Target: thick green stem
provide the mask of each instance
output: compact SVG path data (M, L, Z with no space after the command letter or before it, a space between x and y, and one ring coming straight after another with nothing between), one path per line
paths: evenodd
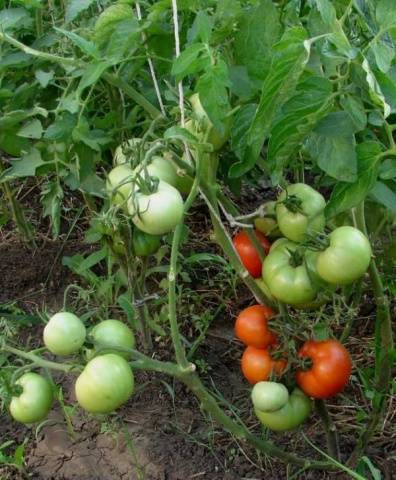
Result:
M389 390L391 386L392 373L391 369L392 365L392 352L394 347L392 326L389 300L384 288L381 277L374 258L372 258L369 268L369 274L377 307L376 311L375 332L376 345L375 366L375 389L377 394L373 403L372 410L366 429L362 429L362 432L358 439L357 444L348 462L351 465L355 465L360 457L370 439L375 432L382 415L385 405L386 394ZM358 228L367 235L364 210L364 201L356 210L356 220Z
M54 370L57 370L65 372L70 372L79 368L78 366L64 363L58 363L46 360L41 357L30 352L25 352L15 348L8 345L3 345L5 346L0 347L0 351L7 352L33 362L37 367L46 368Z
M340 452L339 447L338 436L336 428L330 416L324 401L316 398L315 403L315 408L318 414L322 421L325 430L327 442L327 446L328 452L334 459L339 460L340 458Z

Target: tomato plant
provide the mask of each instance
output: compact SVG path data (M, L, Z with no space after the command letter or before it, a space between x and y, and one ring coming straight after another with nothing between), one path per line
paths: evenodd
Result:
M283 235L290 240L297 242L303 241L307 235L314 235L323 231L325 224L325 220L324 211L326 203L322 195L307 184L298 183L289 186L280 194L276 206L276 212L279 228Z
M22 392L17 396L12 397L10 405L10 412L13 418L19 422L29 424L41 421L46 417L53 403L53 397L52 388L49 382L42 376L33 372L29 372L22 375L14 384L21 388Z
M144 176L144 173L147 172L149 176L155 177L169 184L176 188L177 188L179 180L176 170L174 166L169 159L167 159L161 156L154 156L151 161L144 170L139 173Z
M301 369L297 371L296 377L297 383L302 390L308 395L312 397L321 399L330 397L335 395L343 390L348 382L352 368L352 364L350 356L345 347L338 340L331 340L318 341L312 340L305 342L299 351L298 356L302 359L310 359L313 365L306 370Z
M255 218L254 223L256 230L272 238L280 237L281 233L278 227L277 219L276 214L276 201L271 201L264 203L261 207L264 213L262 216Z
M312 282L305 261L305 256L314 254L305 251L300 253L298 245L292 242L280 239L275 242L268 255L263 262L262 269L263 280L273 296L277 299L287 304L296 305L305 304L314 300L317 294L316 288Z
M264 412L273 412L278 410L288 402L289 398L289 393L286 387L281 383L266 381L260 381L254 385L251 395L253 405L257 409Z
M183 211L183 201L179 192L173 187L165 182L160 181L158 185L157 190L151 193L135 192L134 197L128 201L128 210L134 224L141 230L146 233L153 235L162 235L173 230L182 219Z
M86 334L86 330L84 325L80 319L74 314L67 312L59 312L51 317L44 329L43 334L44 345L55 355L69 355L78 351L82 346L85 340Z
M366 271L370 262L372 253L370 244L366 236L359 230L350 226L344 226L336 229L329 234L329 246L323 251L319 253L316 263L317 272L323 279L331 284L344 285L351 283L360 278Z
M261 262L259 254L250 239L246 232L240 231L235 235L233 239L233 243L240 257L243 264L250 274L255 278L261 277L262 262ZM262 246L265 252L268 253L270 248L270 244L266 237L262 233L258 231L253 231L257 239Z
M272 374L281 375L286 366L286 362L284 359L274 360L267 349L260 349L252 346L248 346L243 353L241 361L241 366L243 374L250 384L254 384L258 382L267 380Z
M117 408L127 401L132 394L134 389L134 378L131 369L126 360L122 357L113 353L109 353L92 358L86 366L83 371L76 380L75 387L76 398L82 408L91 413L109 413Z
M268 328L268 320L274 316L275 312L270 308L264 305L253 305L240 312L236 320L235 327L235 334L244 344L259 348L263 348L276 343L277 339L276 335Z
M96 350L105 348L108 349L115 347L114 352L105 352L108 353L115 353L128 359L132 355L128 352L123 352L116 349L118 348L133 349L135 346L135 339L132 330L125 324L117 320L109 319L110 320L105 320L96 325L92 330L90 334Z

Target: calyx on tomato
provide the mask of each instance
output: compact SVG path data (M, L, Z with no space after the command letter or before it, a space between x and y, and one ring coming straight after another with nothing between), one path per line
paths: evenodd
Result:
M287 389L283 385L273 382L259 382L254 387L252 393L252 398L255 414L263 425L272 430L277 431L286 431L296 428L307 419L312 409L312 401L300 390L296 387L289 396Z
M339 285L344 285L349 284L360 278L366 271L370 263L372 252L370 244L366 236L359 230L351 226L341 226L329 234L329 246L317 255L316 266L317 271L321 278L330 284Z
M281 237L281 233L278 226L276 214L276 201L269 201L264 203L259 210L263 210L263 214L255 218L254 223L256 229L271 238Z
M300 388L309 396L320 399L328 398L335 395L343 390L348 382L352 368L352 362L349 354L345 347L337 340L330 339L320 341L312 340L305 342L299 351L298 356L302 359L310 359L312 364L307 370L299 369L296 374L296 381Z
M268 255L264 260L262 267L262 276L273 297L284 303L292 305L300 305L314 300L316 296L317 292L316 288L310 277L310 273L307 268L306 257L316 253L307 250L301 251L298 245L285 239L278 239L273 245Z
M282 192L278 198L276 206L277 221L280 230L285 237L295 242L301 242L308 236L316 235L318 233L322 232L325 226L325 222L324 209L326 204L325 200L321 194L308 185L302 183L298 183L289 186Z
M155 177L165 182L174 187L177 187L178 183L178 177L176 169L174 165L171 160L171 155L165 152L164 156L157 155L152 158L149 164L145 167L141 168L140 166L136 167L135 172L139 172L140 175L144 177L147 174L152 177Z
M36 373L29 372L22 375L15 383L15 384L23 389L19 396L13 396L10 405L10 413L15 420L25 424L29 424L41 421L46 417L53 403L53 395L50 383L42 376Z

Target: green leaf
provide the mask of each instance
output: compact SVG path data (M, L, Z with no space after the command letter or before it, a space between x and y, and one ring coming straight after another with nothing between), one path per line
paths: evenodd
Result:
M201 53L201 52L205 51L205 46L201 43L194 43L181 52L181 54L174 60L171 72L173 76L175 76L178 81L182 80L185 76L197 71L197 67L200 68L200 64L197 60Z
M246 66L251 79L262 82L268 73L270 68L272 48L275 43L279 40L282 29L279 17L279 11L271 0L260 0L255 6L251 6L244 14L241 19L235 37L235 64Z
M256 90L248 74L246 66L230 66L229 71L231 83L231 90L233 94L244 100L249 99L254 95Z
M270 139L268 149L268 160L272 171L276 171L278 177L291 158L294 152L301 144L307 136L315 127L320 119L325 116L332 104L332 85L330 81L322 77L311 77L299 84L295 95L283 106L280 114L270 133Z
M98 81L105 70L109 67L109 63L104 61L99 62L89 63L84 72L77 89L77 93L80 97L85 88L89 87L94 84Z
M355 182L357 178L357 163L355 147L355 140L353 132L354 126L349 117L345 112L335 112L330 114L320 122L309 138L306 145L309 152L312 158L322 170L335 179L346 182ZM341 120L339 125L336 121Z
M269 133L275 116L284 103L293 95L295 88L309 58L310 44L307 40L307 32L302 28L296 27L286 31L281 40L274 48L274 52L270 70L263 84L261 98L252 123L247 134L246 150L243 156L243 160L231 166L230 177L240 177L254 166L259 156L260 152Z
M92 42L88 40L73 32L69 31L57 27L53 27L56 31L64 35L72 41L81 51L87 55L96 59L99 59L100 55L97 46Z
M196 87L203 107L213 125L220 135L225 135L225 127L223 122L230 109L227 89L231 84L229 77L227 65L223 60L219 59L216 65L211 66L199 79Z
M365 110L364 105L361 99L354 95L347 94L340 99L340 103L343 108L348 114L354 125L354 131L358 132L362 130L366 127L367 123L367 116Z
M60 230L61 208L61 204L63 197L63 191L58 181L50 181L44 185L41 194L41 201L43 205L44 209L43 214L50 217L52 229L55 238L57 238L59 234Z
M55 73L53 70L48 71L50 72L46 72L40 69L35 71L35 76L40 85L44 88L48 86L49 83L53 80Z
M384 183L380 181L377 181L374 186L370 193L371 195L376 201L384 206L392 212L396 214L396 193L391 189Z
M396 159L391 159L389 158L384 160L380 166L379 171L379 177L383 180L389 180L396 179Z
M138 20L136 18L130 17L118 22L108 41L104 55L110 64L114 65L118 63L123 59L125 54L129 56L133 55L134 51L140 46L141 30Z
M396 27L396 3L392 0L379 0L376 10L376 19L379 25L385 30Z
M369 141L358 145L356 148L358 171L358 177L356 183L337 183L333 190L329 201L326 206L325 213L327 218L329 219L341 213L357 206L364 200L376 182L378 173L378 159L381 152L381 145L373 141Z
M375 37L370 44L370 47L373 53L378 67L382 72L386 73L390 68L393 60L395 56L395 50L392 38L387 32L385 34L379 37Z
M19 123L24 120L33 116L40 115L47 118L48 111L43 108L39 107L35 107L29 110L17 110L6 113L0 118L0 129L4 129L9 128Z
M247 146L247 133L250 127L255 115L257 107L257 104L247 104L242 107L236 113L231 132L231 146L233 151L239 160L243 161L244 156Z
M385 119L390 115L391 109L386 100L379 84L374 73L371 68L367 59L364 59L362 63L362 67L366 74L366 80L369 87L369 92L370 96L374 103L378 105L383 109Z
M64 140L69 139L75 126L77 122L77 116L73 115L68 112L64 112L64 113L56 117L55 122L48 127L43 137L50 140Z
M212 17L209 16L204 10L200 10L196 16L193 23L191 28L188 32L187 38L190 44L198 38L202 42L208 45L211 38L211 36L214 22Z
M107 247L103 247L101 250L94 252L87 257L82 261L79 263L75 270L77 274L81 274L87 270L91 269L91 268L99 263L106 258L108 254L108 250Z
M69 23L76 19L78 15L90 7L95 1L96 0L69 0L66 6L65 21L65 23Z
M42 159L40 151L32 147L29 152L23 155L21 159L11 161L11 167L1 173L0 178L0 183L11 180L15 178L22 178L36 175L36 170L40 167L49 163L50 162L46 162Z
M11 8L5 9L2 5L2 9L0 12L0 31L5 32L9 32L14 30L18 30L24 28L29 28L32 26L33 22L28 12L23 8Z
M18 131L17 135L26 138L36 139L40 139L42 135L43 132L43 128L41 122L37 119L35 119L27 123Z
M177 139L192 144L197 144L199 143L197 138L190 132L186 129L181 127L176 126L172 126L165 131L164 135L164 139L166 140Z

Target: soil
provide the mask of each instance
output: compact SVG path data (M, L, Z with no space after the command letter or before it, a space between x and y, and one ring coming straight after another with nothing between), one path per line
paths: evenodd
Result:
M296 469L257 452L244 442L233 438L209 418L203 415L195 398L183 385L159 374L139 372L136 374L137 394L116 414L106 418L94 418L70 407L74 401L71 377L57 377L56 381L63 385L67 407L63 411L58 402L48 420L38 427L30 428L16 424L4 414L0 426L0 445L9 440L16 442L7 450L8 454L26 439L24 467L20 470L7 466L0 466L0 480L136 480L233 480L286 479ZM17 305L28 312L35 312L49 306L60 305L65 287L76 278L61 264L61 257L86 249L78 239L63 242L47 242L33 252L14 239L0 246L0 264L2 268L0 279L0 304L18 300ZM260 434L260 428L251 411L248 387L240 374L238 364L243 349L234 340L232 331L233 317L227 313L219 316L196 355L196 359L206 359L199 364L204 382L213 389L216 384L216 393L224 397L224 405L229 415L233 414L228 405L232 404L256 434ZM359 392L346 391L347 395L330 402L329 408L342 437L342 457L347 459L356 439ZM381 471L384 479L396 478L395 447L395 432L391 430L393 411L373 440L366 454ZM304 457L321 457L308 444L302 435L294 433L270 435L277 444ZM314 413L303 429L304 434L319 448L325 449L325 439L319 418ZM356 362L365 362L362 346L369 322L361 322L359 335L351 336L350 346L356 353ZM295 479L348 479L350 475L299 471ZM235 309L241 308L249 302L249 295L238 285L238 301ZM30 333L38 339L42 327L32 326Z

